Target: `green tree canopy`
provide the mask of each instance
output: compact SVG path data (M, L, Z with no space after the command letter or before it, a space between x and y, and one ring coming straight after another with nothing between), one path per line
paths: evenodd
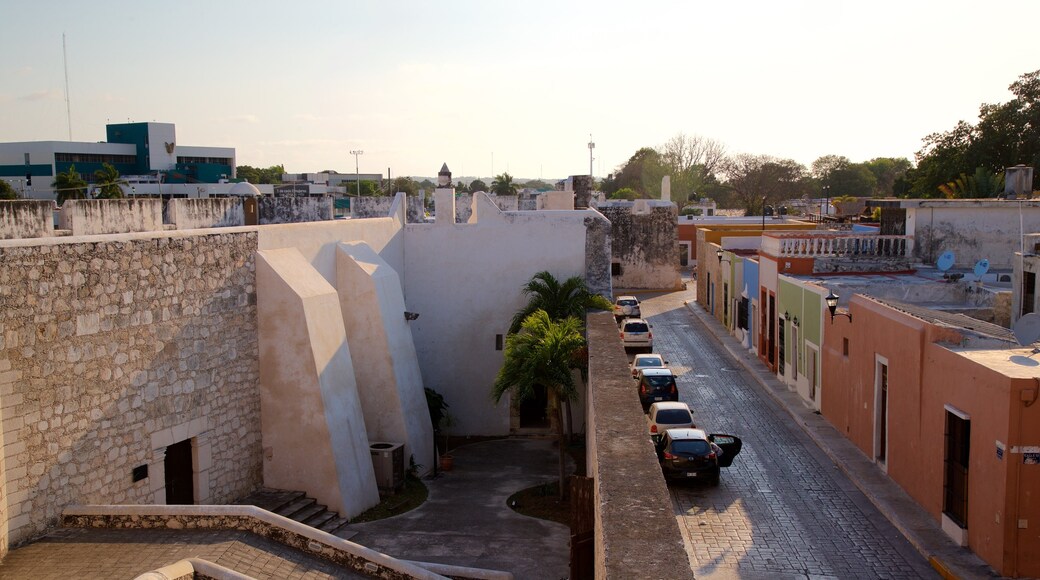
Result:
M871 196L875 192L877 181L874 175L865 164L852 163L847 157L835 155L827 155L819 158L811 164L811 173L821 188L826 188L827 195L831 197L843 196L860 197Z
M465 193L469 192L469 187L460 180L456 184L455 188L457 193Z
M917 155L917 167L907 176L911 184L910 195L914 197L935 197L941 195L940 186L956 180L960 174L982 168L992 173L1002 173L1006 167L1022 164L1040 167L1040 69L1020 76L1009 88L1014 98L1004 104L981 104L979 112L979 120L975 125L962 121L949 131L929 135L924 138L924 145ZM1034 173L1033 191L1040 189L1040 171Z
M641 198L660 197L661 178L668 173L660 153L653 148L645 147L635 152L631 157L612 174L607 176L602 183L602 189L605 194L609 195L622 188L628 188L638 192Z
M68 169L64 172L59 172L55 175L55 179L52 183L57 196L57 202L60 206L65 200L72 199L85 199L87 191L87 183L75 169L75 165L70 165Z
M609 300L590 291L582 277L578 276L570 277L562 283L546 270L537 273L523 286L522 291L528 299L528 304L514 315L509 330L510 334L518 332L524 320L537 310L545 310L553 320L560 320L569 317L573 317L584 320L586 310L594 308L609 310L613 308Z
M634 190L630 188L625 187L617 190L609 195L609 199L622 200L634 200L640 198L639 193Z
M876 185L873 196L878 197L891 197L898 194L896 190L896 185L913 166L907 158L890 158L880 157L872 159L863 165L874 175Z
M254 184L280 184L282 175L286 172L283 165L276 165L265 168L258 168L246 165L236 166L236 175L238 179L244 180Z
M746 210L747 215L762 215L764 205L774 204L782 200L799 197L801 193L807 186L804 181L807 175L805 167L793 160L776 158L766 155L739 154L729 158L724 165L724 172L727 179L726 183L733 193L736 202Z
M486 183L480 179L476 179L470 183L469 188L469 192L488 191L488 187Z
M95 171L94 176L95 180L95 184L98 189L95 197L102 199L119 199L124 197L123 191L119 184L125 182L120 179L120 175L117 169L108 163L103 163L102 168Z
M491 187L491 192L497 195L516 195L518 189L517 185L513 182L513 177L507 173L502 173L494 178Z
M391 181L391 185L389 195L393 195L399 192L404 192L410 196L418 196L419 184L410 178L402 176L395 178Z
M507 392L512 392L515 403L520 403L536 397L539 388L544 388L548 396L549 411L555 413L559 455L559 489L561 498L566 497L563 422L562 403L574 400L578 393L571 370L574 360L585 344L581 331L582 324L576 317L568 317L562 320L554 320L545 310L538 310L523 319L519 333L507 335L504 354L504 362L496 377L492 390L492 397L497 404Z
M546 191L551 190L555 187L551 184L540 179L536 180L530 180L524 183L523 186L524 188L533 189L541 191Z
M0 179L0 200L10 200L17 199L17 193L7 180Z

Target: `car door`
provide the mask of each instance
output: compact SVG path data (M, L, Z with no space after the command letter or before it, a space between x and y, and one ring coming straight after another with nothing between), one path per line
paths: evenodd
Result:
M738 437L728 434L709 434L709 440L719 446L722 450L722 454L718 459L718 465L721 467L729 467L732 463L733 459L739 454L742 448L742 440Z

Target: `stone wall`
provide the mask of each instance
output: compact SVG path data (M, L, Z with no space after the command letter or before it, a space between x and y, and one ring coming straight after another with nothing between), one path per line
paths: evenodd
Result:
M354 219L377 217L388 217L395 197L390 196L379 196L377 197L351 197L351 214ZM423 198L412 196L407 196L407 223L421 223L425 221L425 214L423 206Z
M611 259L615 269L613 276L613 288L630 289L676 289L682 286L679 268L677 206L669 202L638 200L634 202L606 202L596 207L611 223Z
M53 235L53 212L54 204L50 201L24 200L13 200L11 201L0 201L0 239L13 239L22 238L45 237Z
M162 208L162 199L134 199L85 199L67 200L62 204L59 215L59 224L61 229L70 230L74 236L156 231L163 231Z
M169 200L166 207L167 222L175 225L178 230L190 229L243 226L245 222L244 212L242 199L238 197L212 198L177 198Z
M333 197L285 197L263 196L258 199L259 224L263 225L268 224L293 223L331 220L334 219Z
M468 223L472 214L472 194L468 193L458 193L456 196L456 223ZM518 211L518 196L498 196L489 193L488 196L502 211Z
M0 513L0 529L8 528L12 546L56 524L62 509L70 504L107 503L118 504L165 503L164 458L167 444L192 439L195 501L202 503L226 503L261 485L258 356L254 267L257 233L244 229L208 234L147 234L0 242L0 377L0 406L3 418L4 462L0 480L6 487L7 514ZM134 483L131 470L145 465L149 476Z

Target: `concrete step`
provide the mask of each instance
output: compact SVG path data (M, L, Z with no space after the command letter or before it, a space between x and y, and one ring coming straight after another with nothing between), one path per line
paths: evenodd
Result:
M339 530L349 524L349 519L340 517L333 512L329 512L335 516L319 526L318 529L335 535Z
M286 505L273 513L292 519L297 519L296 514L314 505L317 503L315 499L306 496Z
M349 523L349 519L340 517L336 512L329 511L326 506L317 503L316 499L308 497L304 492L263 488L235 502L239 505L252 505L320 530L334 534Z
M315 503L307 507L294 513L290 518L294 520L306 524L308 519L318 515L327 510L326 506Z
M324 510L306 519L302 523L315 528L320 529L324 523L337 517L337 514L324 509Z
M276 513L283 507L306 496L304 492L280 490L267 488L263 488L239 500L235 503L239 505L253 505L262 509Z

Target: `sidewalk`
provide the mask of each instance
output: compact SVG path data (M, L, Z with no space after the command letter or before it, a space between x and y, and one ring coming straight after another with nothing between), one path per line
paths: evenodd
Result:
M831 459L876 507L889 520L944 578L971 579L998 578L994 571L970 550L955 545L926 511L918 504L897 484L883 473L849 440L842 435L821 415L807 407L799 396L765 368L760 361L742 346L719 321L706 312L695 301L688 301L687 308L745 369Z

